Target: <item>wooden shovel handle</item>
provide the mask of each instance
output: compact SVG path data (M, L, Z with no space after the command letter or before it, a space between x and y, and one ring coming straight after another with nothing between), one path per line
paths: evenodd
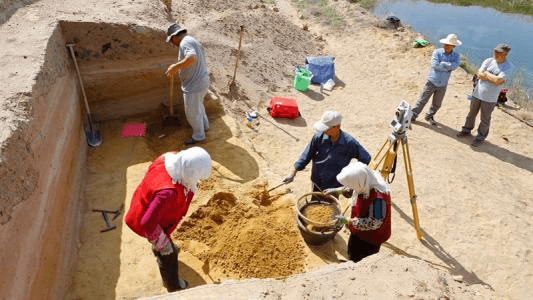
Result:
M174 98L174 76L171 76L170 79L170 83L169 100L169 104L170 116L174 116L173 102Z

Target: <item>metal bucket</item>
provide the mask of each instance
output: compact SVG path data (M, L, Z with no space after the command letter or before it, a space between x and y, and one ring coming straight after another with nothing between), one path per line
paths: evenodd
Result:
M337 223L333 216L341 214L341 206L339 201L335 197L318 192L315 192L306 194L299 198L296 204L297 215L296 219L298 227L304 240L311 245L321 245L334 238L337 232L341 230L343 226ZM317 207L325 211L330 211L329 215L322 215L325 219L318 220L310 218L308 212L314 207Z

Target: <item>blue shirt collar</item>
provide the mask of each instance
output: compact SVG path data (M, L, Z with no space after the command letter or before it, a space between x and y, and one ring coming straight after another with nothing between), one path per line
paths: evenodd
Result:
M337 140L337 144L346 144L346 140L342 130L340 130L340 136L338 142ZM322 142L329 141L329 143L334 144L331 142L331 138L324 132L322 132Z

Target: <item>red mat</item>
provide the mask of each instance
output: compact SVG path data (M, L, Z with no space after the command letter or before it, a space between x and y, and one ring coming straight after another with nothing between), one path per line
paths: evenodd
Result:
M145 134L146 125L143 123L127 123L123 125L123 129L121 133L122 137L143 137Z

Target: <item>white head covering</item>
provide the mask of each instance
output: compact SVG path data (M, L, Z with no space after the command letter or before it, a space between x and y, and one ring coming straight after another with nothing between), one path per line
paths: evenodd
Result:
M354 190L352 198L352 203L358 196L358 194L363 194L367 198L372 188L373 188L383 193L388 193L389 189L388 186L381 175L376 171L372 170L366 165L358 161L352 161L348 166L344 167L336 177L341 184Z
M315 131L322 131L324 132L328 130L333 127L341 124L342 118L341 114L335 111L326 111L322 116L321 120L320 120L314 124L314 127Z
M175 153L168 152L164 154L165 162L165 167L174 184L176 183L180 183L184 185L187 191L192 190L195 194L198 189L197 184L200 179L207 179L209 176L211 171L212 161L210 156L204 148L196 147L191 147L191 148Z

